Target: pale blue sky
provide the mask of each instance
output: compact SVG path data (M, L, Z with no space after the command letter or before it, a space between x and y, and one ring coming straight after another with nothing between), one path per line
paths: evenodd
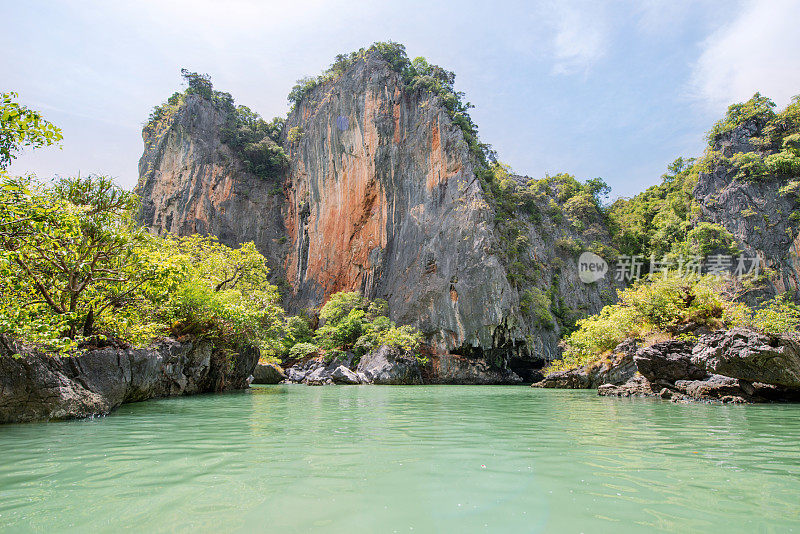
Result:
M405 44L411 58L420 55L457 73L456 85L476 107L472 112L484 142L493 144L501 159L518 172L536 177L565 170L583 179L601 176L613 187L612 196L629 196L657 182L667 164L677 157L702 153L703 135L731 102L745 100L757 89L783 106L800 90L800 0L653 1L425 2L332 2L298 0L289 2L226 1L53 2L4 0L0 91L19 91L21 101L41 111L64 130L63 148L25 153L10 169L16 173L34 172L44 178L55 174L106 173L128 188L135 184L142 145L140 130L152 107L181 87L180 67L210 73L216 86L268 118L287 113L286 95L297 78L322 71L336 55L388 38Z

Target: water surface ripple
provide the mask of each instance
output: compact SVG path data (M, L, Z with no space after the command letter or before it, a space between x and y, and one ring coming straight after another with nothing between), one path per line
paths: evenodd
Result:
M238 393L159 400L125 406L109 417L78 421L0 427L0 530L18 532L112 532L124 527L146 532L230 531L323 532L697 532L800 532L800 405L729 406L673 404L656 400L599 398L594 392L482 386L342 387L265 386Z

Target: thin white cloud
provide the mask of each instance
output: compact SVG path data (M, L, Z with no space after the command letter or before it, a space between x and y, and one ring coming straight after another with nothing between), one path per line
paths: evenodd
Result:
M551 20L555 31L552 43L553 47L554 62L552 70L553 74L567 74L584 73L598 60L605 55L608 47L608 31L606 15L591 2L573 2L567 3L561 2L551 6Z
M800 31L798 26L800 19L800 0L754 0L747 3L731 23L714 32L704 43L702 53L694 66L690 87L690 92L715 114L723 111L729 104L746 100L758 91L771 98L780 106L786 105L792 96L800 93Z

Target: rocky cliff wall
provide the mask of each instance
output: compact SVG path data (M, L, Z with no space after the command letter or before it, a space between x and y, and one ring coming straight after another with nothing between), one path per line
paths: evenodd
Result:
M578 280L575 249L558 249L557 241L591 242L566 219L548 216L549 199L542 204L540 218L515 221L527 242L521 256L538 271L512 284L495 211L474 171L461 129L453 123L437 95L423 90L411 90L378 54L369 54L338 77L316 87L299 102L288 116L283 133L283 147L291 162L279 185L248 174L235 154L219 140L224 119L210 102L192 96L164 125L145 127L138 191L143 198L142 222L160 232L217 234L229 246L253 240L291 287L284 304L290 311L321 305L330 294L342 290L358 290L370 298L386 298L393 321L421 328L433 352L483 359L498 367L514 366L523 375L558 355L559 320L543 321L520 304L525 291L535 286L538 294L547 294L546 316L556 307L576 317L599 311L605 292L614 290L608 280L586 286Z
M701 207L701 218L724 226L735 238L744 255L748 257L760 256L769 269L770 293L800 290L800 225L796 218L791 217L800 210L796 194L787 194L782 188L797 177L769 174L763 176L741 177L740 167L731 165L727 159L739 154L755 154L763 158L777 150L763 149L750 141L762 133L762 124L753 119L738 126L718 139L712 149L721 156L706 172L701 172L693 194Z
M267 258L275 276L282 276L285 253L285 231L282 213L283 193L281 180L266 180L249 173L236 152L222 142L221 134L227 118L225 113L198 95L189 95L180 109L168 114L159 121L147 124L143 130L144 153L139 162L139 181L136 190L142 202L139 220L157 234L189 235L195 233L216 235L223 243L234 244L252 241Z

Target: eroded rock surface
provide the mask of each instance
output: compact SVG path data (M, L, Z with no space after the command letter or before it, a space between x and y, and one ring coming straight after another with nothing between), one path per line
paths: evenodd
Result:
M410 357L395 349L384 345L376 350L361 357L356 370L360 374L364 376L369 383L380 384L406 384L422 384L422 376L419 364L415 357Z
M258 363L253 372L253 383L258 384L278 384L287 378L283 370L279 365L272 363Z
M799 339L790 335L773 336L742 328L736 328L701 335L696 344L680 341L667 341L639 349L633 359L638 371L630 380L621 384L605 384L598 387L598 394L608 396L655 396L675 401L763 402L770 401L800 401L800 384L797 380L800 364L798 357Z
M759 382L789 388L800 388L800 343L797 338L786 336L772 336L743 328L735 328L729 331L717 332L702 337L694 348L692 354L692 360L703 367L710 373L715 373L752 382Z
M583 389L593 389L605 384L622 384L634 376L637 370L634 360L638 345L638 340L630 339L618 345L612 352L610 357L594 364L569 370L552 373L532 385L533 387L548 388Z
M769 175L751 179L738 178L736 168L721 160L701 174L693 193L698 202L703 219L722 225L733 235L744 256L751 258L758 256L770 270L769 287L746 294L746 301L753 303L777 293L800 290L800 235L797 222L791 217L800 207L798 196L782 192L782 188L789 183L791 176L783 175ZM778 152L776 147L762 147L751 142L752 138L760 135L765 125L762 119L755 118L739 125L715 140L713 148L726 158L743 153L754 153L764 156Z
M271 182L248 174L238 156L220 141L225 119L210 102L191 95L184 106L162 122L145 126L138 192L143 198L142 221L157 232L215 234L229 246L252 240L270 261L276 276L287 280L284 305L290 312L321 305L330 294L343 290L359 290L368 298L386 298L393 321L416 326L425 334L427 344L438 354L457 354L467 359L450 358L441 365L473 380L477 375L461 363L491 363L492 369L508 369L530 381L545 361L557 357L561 327L553 312L556 307L571 318L596 312L614 295L609 280L584 285L577 276L575 243L601 243L609 237L599 220L574 225L570 217L552 211L558 205L559 191L549 191L534 209L536 216L520 216L520 239L528 243L519 260L531 265L531 278L514 280L500 251L509 246L473 167L462 130L452 122L438 95L410 87L378 54L368 54L340 76L311 90L288 115L282 139L291 164L280 179ZM537 295L549 295L543 309L522 305L535 288Z
M210 343L200 342L167 340L150 348L142 349L127 349L109 348L94 350L80 356L63 358L19 346L0 352L0 423L77 418L107 414L123 403L141 401L153 398L248 388L250 377L258 360L258 350L244 347L234 356L228 356L229 351L216 350Z

